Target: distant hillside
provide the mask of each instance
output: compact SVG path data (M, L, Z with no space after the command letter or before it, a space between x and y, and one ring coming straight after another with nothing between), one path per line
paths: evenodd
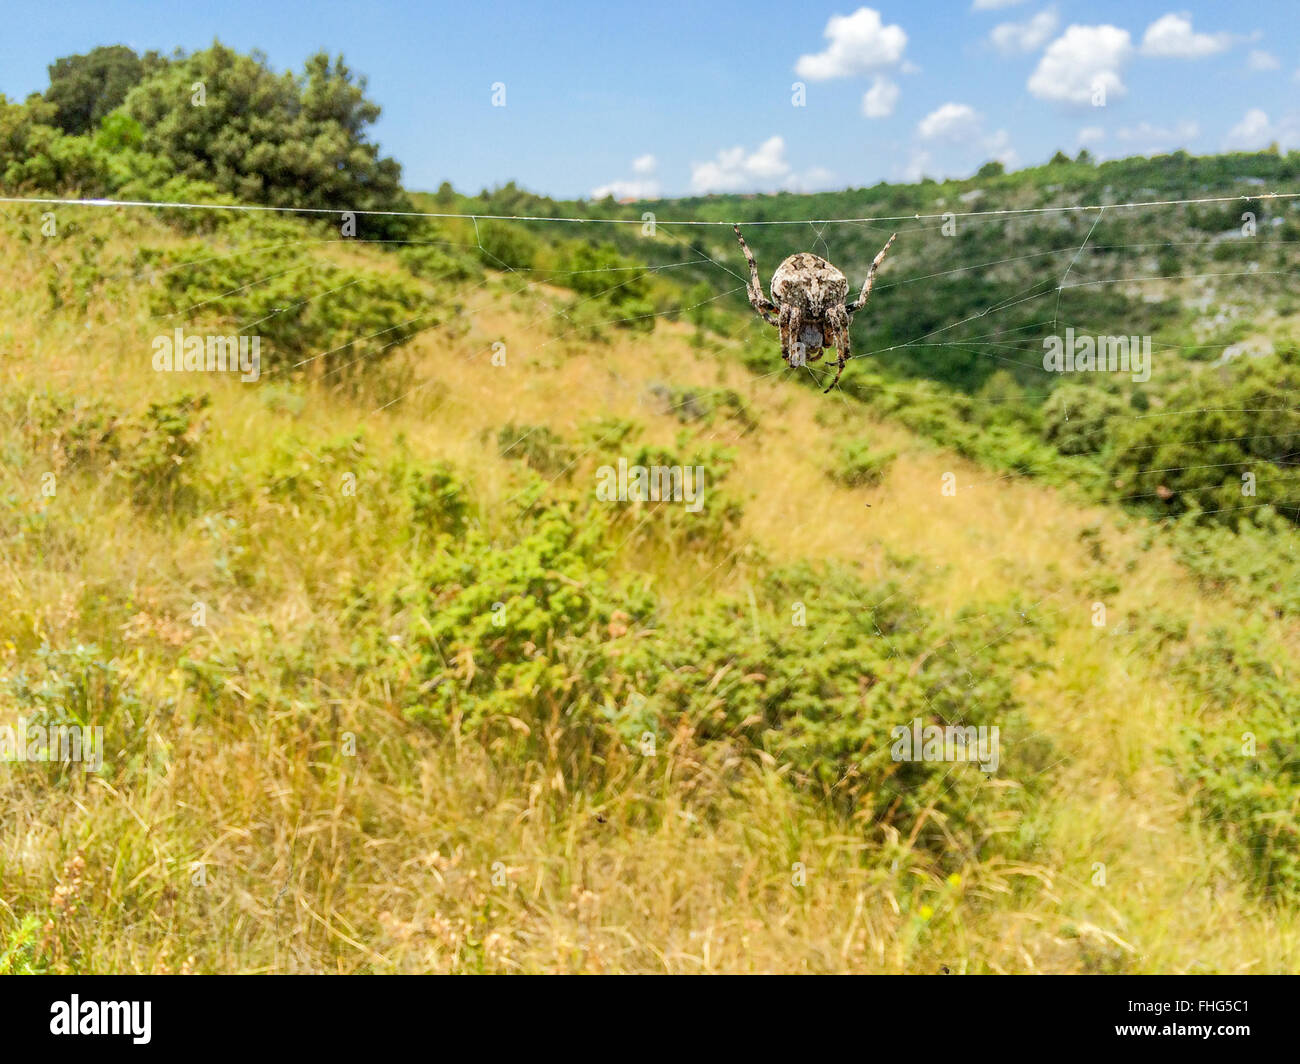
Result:
M1300 252L1300 155L1264 152L1196 158L1184 154L1093 163L1085 156L1006 174L993 164L975 178L806 195L722 196L626 206L562 202L531 196L511 186L470 199L445 188L416 200L427 211L513 215L678 220L786 221L795 219L882 218L889 221L747 226L766 283L779 261L796 250L815 250L858 279L891 231L900 232L868 307L854 323L855 360L840 387L972 455L1014 471L1094 484L1098 492L1154 515L1194 515L1211 523L1268 525L1274 513L1299 516L1300 480L1293 471L1300 448L1300 422L1289 394L1300 385L1300 318L1294 283ZM748 311L741 282L747 271L729 226L657 226L648 238L640 225L604 225L581 235L690 289L689 306L708 299L704 320L734 334L740 328L758 344L752 365L773 365L773 334ZM1072 335L1128 337L1151 352L1141 372L1063 373L1044 369L1045 340ZM581 226L531 221L514 227L534 240L560 240ZM1214 419L1159 420L1191 407L1215 410ZM1171 206L1125 206L1173 199L1212 201ZM1253 472L1257 493L1242 500L1241 481ZM1110 203L1110 210L1063 210Z

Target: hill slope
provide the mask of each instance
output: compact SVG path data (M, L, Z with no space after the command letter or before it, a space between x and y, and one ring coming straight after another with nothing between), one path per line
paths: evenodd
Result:
M1083 488L1025 480L971 461L849 396L801 388L750 332L660 319L651 333L597 323L638 314L542 275L356 243L299 222L216 222L196 235L144 213L62 209L59 242L41 241L37 210L12 208L4 218L3 523L0 715L86 721L105 727L104 771L27 763L0 771L0 970L362 971L1283 971L1297 967L1294 689L1300 627L1269 595L1191 575L1147 521L1088 501ZM154 372L152 339L175 328L230 332L250 324L269 336L263 378ZM916 720L1000 727L1002 764L894 762L889 730ZM600 500L600 468L620 464L704 467L704 506ZM1243 731L1258 735L1255 757L1239 756Z

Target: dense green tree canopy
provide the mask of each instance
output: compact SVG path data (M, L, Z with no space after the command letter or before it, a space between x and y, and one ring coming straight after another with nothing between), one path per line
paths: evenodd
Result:
M43 96L54 107L53 124L66 133L77 135L93 132L107 115L121 104L129 91L148 74L161 68L167 62L154 51L141 57L124 45L96 47L88 53L60 58L48 67L50 84Z
M51 87L20 105L0 98L0 185L9 190L77 192L86 196L125 195L135 198L193 197L263 204L351 210L400 210L410 205L400 185L400 166L366 138L381 109L365 95L365 84L344 63L323 53L310 57L301 75L273 72L262 53L242 55L216 41L210 48L187 56L179 52L169 59L152 52L141 57L121 44L60 59L50 67ZM401 219L371 219L369 230L393 235Z
M366 141L366 130L380 115L380 107L365 97L365 79L356 79L340 57L332 61L323 53L311 57L302 76L273 73L262 54L242 55L216 42L211 48L171 64L133 89L126 100L125 108L144 128L143 150L168 160L182 178L211 182L243 202L347 209L384 209L401 200L400 168L395 160L380 158L377 145Z

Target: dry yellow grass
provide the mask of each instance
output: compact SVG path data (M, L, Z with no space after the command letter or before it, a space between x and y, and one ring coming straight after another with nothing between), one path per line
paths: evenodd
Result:
M1043 858L1031 867L985 862L946 882L926 873L905 845L866 854L854 827L783 784L781 766L710 761L682 733L646 764L614 764L600 804L539 765L504 764L468 740L441 742L405 719L364 673L344 690L319 682L314 702L265 701L243 691L243 713L201 713L177 670L149 650L160 639L238 646L258 661L273 654L278 633L309 634L323 658L347 656L327 604L362 578L383 586L409 559L354 555L349 527L300 517L255 489L237 516L261 552L257 585L232 589L213 575L220 542L201 524L170 528L145 519L110 485L84 481L42 501L30 460L4 468L0 488L26 514L48 506L56 536L0 541L0 646L10 672L39 644L66 645L81 636L88 593L112 588L138 605L138 651L121 663L149 704L138 722L147 752L121 787L75 773L56 786L24 765L0 767L0 952L35 915L45 956L56 968L101 971L865 971L869 972L1284 971L1300 967L1300 930L1294 908L1250 894L1214 831L1197 820L1155 748L1199 707L1161 673L1140 622L1116 632L1120 619L1170 611L1197 629L1238 611L1201 594L1165 551L1138 549L1142 527L1034 482L1003 479L887 423L871 423L854 403L798 388L780 373L755 378L726 354L695 349L682 325L592 345L554 337L552 294L539 287L507 300L514 277L465 295L466 319L418 338L395 371L358 396L310 385L299 414L268 407L259 388L213 380L203 466L253 483L275 439L327 440L360 427L378 458L400 446L468 468L488 520L501 520L515 483L490 438L507 422L545 425L569 437L598 416L632 417L665 444L681 426L646 400L650 384L736 389L750 402L762 429L745 437L725 418L704 433L737 448L733 481L746 501L742 540L777 560L838 557L872 574L890 554L917 558L910 592L941 615L1002 600L1013 590L1058 628L1052 668L1018 680L1031 719L1061 754L1036 820ZM93 306L90 330L70 312L46 318L41 261L4 243L5 392L44 387L135 407L194 381L160 382L149 368L147 340L155 330L142 303ZM754 574L743 547L724 558L623 556L627 571L651 571L665 603L747 587ZM849 491L824 475L846 430L899 453L879 487ZM1104 631L1091 626L1092 586L1107 573L1125 573ZM172 239L143 222L110 242ZM210 626L196 633L186 623L193 600L208 602ZM332 737L341 729L359 735L359 757L342 757ZM484 353L496 339L507 343L508 366L492 367ZM1272 621L1275 639L1300 651L1296 628ZM694 813L703 792L720 812L706 823ZM957 496L940 494L943 473L957 474ZM356 521L379 522L361 494ZM348 248L345 255L373 265L378 253ZM1079 537L1095 528L1100 562ZM806 886L792 884L793 863L807 866Z

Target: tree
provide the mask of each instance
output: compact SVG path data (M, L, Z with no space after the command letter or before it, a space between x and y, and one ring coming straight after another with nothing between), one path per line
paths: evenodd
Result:
M379 117L380 107L365 96L365 79L355 79L341 57L333 61L323 52L309 58L303 76L273 73L261 52L243 56L215 41L211 48L172 62L132 89L123 106L144 127L143 150L167 159L183 179L208 181L241 202L347 210L410 209L400 185L400 166L393 158L380 158L378 146L366 140L367 129ZM372 231L381 228L378 221L370 222Z
M0 187L15 191L42 190L76 191L93 196L102 195L107 189L103 159L88 139L66 135L53 124L54 106L35 93L23 104L11 104L0 94Z
M1001 176L1005 173L1005 165L1000 161L996 160L992 160L982 165L978 170L976 176L982 178Z
M60 58L48 67L50 85L43 95L54 108L52 124L69 134L78 135L93 132L105 116L121 104L130 90L151 72L165 65L167 61L153 51L141 57L124 44L95 48L89 53Z

